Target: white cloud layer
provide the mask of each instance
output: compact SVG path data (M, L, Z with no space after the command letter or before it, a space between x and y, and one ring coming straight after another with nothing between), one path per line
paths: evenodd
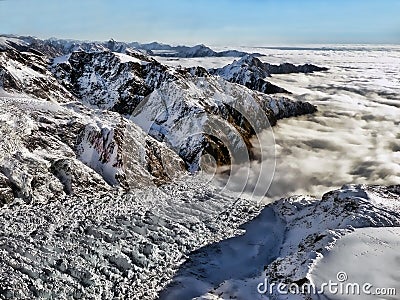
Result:
M348 183L393 184L400 182L400 129L399 125L400 115L400 84L398 75L400 71L400 47L384 48L364 48L357 49L324 51L275 51L263 59L270 62L279 63L285 61L300 63L309 62L330 68L329 72L310 75L295 74L274 76L272 82L293 92L295 97L316 104L319 110L316 114L292 119L282 120L274 130L277 147L277 164L275 176L269 192L272 197L303 193L319 195L328 190Z

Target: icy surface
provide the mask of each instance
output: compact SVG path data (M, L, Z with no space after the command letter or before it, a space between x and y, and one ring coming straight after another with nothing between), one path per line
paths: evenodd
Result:
M90 110L78 103L58 104L30 98L24 98L19 95L0 96L1 111L0 118L0 133L7 138L1 140L0 169L9 179L17 197L21 197L26 201L42 202L59 197L63 198L72 193L86 193L92 190L109 190L109 185L122 186L126 185L135 186L147 186L155 180L166 180L169 176L173 177L185 173L181 161L178 156L164 146L145 134L134 124L115 113ZM157 149L163 149L162 154L156 160L151 153ZM154 172L158 167L162 170L167 170L167 174Z
M132 62L141 64L145 64L149 62L143 61L135 57L122 53L118 53L114 52L115 55L120 59L121 63Z

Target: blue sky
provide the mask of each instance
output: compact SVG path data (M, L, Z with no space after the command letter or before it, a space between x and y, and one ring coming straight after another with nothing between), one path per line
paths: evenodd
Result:
M148 0L144 1L110 0L0 0L0 33L12 33L24 35L32 35L42 38L54 37L96 40L107 40L112 37L117 40L146 42L155 41L177 44L190 44L203 43L211 45L284 45L314 43L400 43L400 0L201 0L195 1L185 0Z

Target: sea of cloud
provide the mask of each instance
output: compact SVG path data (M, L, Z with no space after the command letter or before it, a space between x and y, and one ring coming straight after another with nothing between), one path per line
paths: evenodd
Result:
M328 67L329 71L310 75L298 74L274 76L271 81L293 92L295 98L308 101L316 105L319 111L312 115L292 119L282 120L274 130L277 154L277 165L275 175L269 193L271 197L294 194L314 194L318 196L331 189L349 183L384 184L400 184L400 76L400 47L364 47L340 48L328 50L285 50L279 51L270 49L265 51L272 52L262 60L278 63L287 61L299 64L310 63Z

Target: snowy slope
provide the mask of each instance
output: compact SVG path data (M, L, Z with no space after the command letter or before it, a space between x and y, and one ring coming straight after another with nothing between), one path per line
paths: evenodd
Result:
M219 165L232 163L230 154L241 148L248 155L253 155L252 137L280 119L315 112L315 105L283 97L265 95L266 78L270 73L311 72L312 66L291 67L292 65L269 66L249 57L225 67L217 77L203 68L168 67L122 43L111 41L107 43L63 41L44 42L33 38L8 37L0 39L0 185L0 299L78 299L82 298L105 299L116 298L139 299L191 299L196 297L215 299L310 299L309 295L279 295L275 289L271 295L260 295L256 287L266 279L274 283L304 283L325 280L335 275L337 266L347 270L351 279L366 274L365 269L351 267L350 262L375 267L377 276L384 273L384 269L397 263L398 233L396 227L400 225L399 187L359 186L350 185L326 194L320 199L298 196L282 199L264 207L223 193L199 176L187 175L186 170L197 171L203 153L211 153ZM394 286L398 273L392 270L379 278L373 274L361 278L382 286ZM202 45L189 50L188 55L210 55ZM223 148L223 141L228 141L229 149ZM211 134L217 135L221 140L211 138Z
M51 69L54 75L64 86L75 94L85 103L92 106L100 108L113 110L125 114L130 114L142 99L146 96L159 85L161 81L166 80L171 76L166 70L166 68L154 60L135 51L130 50L123 54L109 51L99 52L89 52L77 51L70 54L67 59L63 59L55 58Z
M266 280L270 283L295 283L300 286L311 281L317 284L330 279L334 281L338 271L348 270L350 282L363 282L368 279L378 287L398 287L398 282L390 275L398 276L397 267L398 231L396 227L400 226L400 214L399 187L344 186L342 189L325 194L320 200L307 197L293 197L280 200L265 207L258 217L241 227L247 231L243 235L207 246L193 253L177 274L168 288L163 291L161 299L191 299L197 297L204 299L309 299L309 295L284 295L277 292L276 286L272 293L260 294L257 289L258 285ZM384 268L391 262L395 262L390 272ZM364 273L368 269L378 268L374 272ZM336 299L348 299L338 294ZM365 267L355 267L363 262ZM377 251L383 252L378 256ZM379 237L382 232L387 232Z
M367 289L371 294L363 294L362 299L376 299L380 296L381 299L398 299L400 291L399 271L400 235L400 227L382 227L378 228L363 228L357 229L340 239L327 255L318 260L311 272L311 278L316 285L319 286L330 279L336 279L339 272L345 272L348 278L343 283L358 283L361 287L367 283L372 287ZM327 292L328 299L360 299L360 295L335 295ZM378 294L382 288L388 289L395 288L397 292L396 295L387 291L380 295Z
M0 36L0 49L2 50L15 48L13 47L18 46L22 46L20 47L26 46L29 44L25 41L16 37L8 36Z
M137 299L157 299L158 293L172 277L177 268L186 258L191 251L207 244L238 234L237 226L257 214L258 209L250 203L219 194L208 186L196 181L190 181L186 183L169 185L156 189L148 189L138 190L122 197L111 191L105 194L90 193L72 196L60 201L36 205L14 204L3 207L0 211L0 263L2 288L0 294L1 299L27 298L32 299L110 299L114 298Z
M45 40L41 40L34 37L29 37L9 35L0 36L0 49L5 48L18 46L20 50L24 49L24 52L29 48L54 56L71 53L76 51L93 52L100 52L109 51L123 53L130 49L135 49L145 54L166 57L193 58L198 57L241 57L247 55L247 52L235 50L226 50L218 52L202 44L191 46L173 46L154 42L145 44L136 42L121 42L111 39L108 41L89 41L69 40L53 38ZM259 55L257 52L252 55Z
M260 92L269 94L278 93L289 93L284 89L279 87L272 84L265 80L266 77L270 76L270 74L265 66L259 59L251 55L247 55L236 61L228 65L218 69L209 70L212 74L218 75L227 80L231 82L240 84L245 86L251 89L260 91Z
M310 104L281 97L269 97L211 75L204 68L177 68L167 67L148 57L134 51L127 51L126 54L110 52L74 52L66 59L57 59L60 63L53 64L52 71L60 82L91 107L112 110L129 117L145 131L160 141L166 141L184 160L190 170L194 171L198 169L199 158L204 149L208 148L217 155L218 163L227 163L227 154L215 149L215 143L199 132L206 131L211 116L225 120L232 135L236 128L238 139L232 138L232 144L245 143L247 148L251 148L250 139L252 135L268 127L275 124L278 119L316 112L316 108ZM253 120L253 124L249 124L248 120ZM216 132L207 132L215 136ZM191 141L186 139L192 137Z
M69 42L53 41L56 45L32 38L21 38L20 44L10 43L1 54L0 66L1 72L0 82L5 91L24 94L52 101L63 102L79 100L90 109L104 109L118 113L123 117L136 121L143 130L162 142L166 142L183 160L190 171L198 171L200 156L205 152L211 154L219 165L228 165L235 162L228 151L234 152L241 148L242 155L252 156L252 136L275 124L277 119L316 112L316 108L308 103L281 97L269 97L211 75L204 68L174 68L163 65L152 58L132 49L124 48L124 53L109 51L116 50L117 44L108 45L107 49L85 50L72 48L71 53L49 59L48 56L58 52L57 47L65 46L69 50ZM116 154L113 140L108 139L118 135L117 131L105 124L87 125L83 135L89 142L80 142L77 154L81 160L98 172L111 184L117 184L122 175L120 158ZM108 152L105 159L110 165L98 165L95 161L104 160L101 155L96 156L94 149L98 148L97 144L101 144ZM151 170L165 179L171 177L163 173L162 166ZM226 126L223 139L218 135L222 126ZM151 155L161 159L156 150ZM46 52L38 52L39 47ZM102 135L108 137L103 141Z

